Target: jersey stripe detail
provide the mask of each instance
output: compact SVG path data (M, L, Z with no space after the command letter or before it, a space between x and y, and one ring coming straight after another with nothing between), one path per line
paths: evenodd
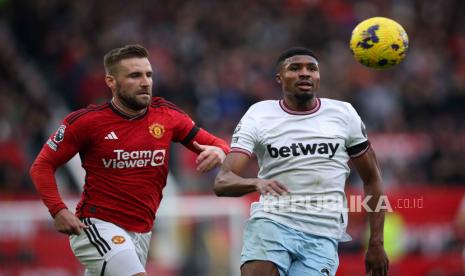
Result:
M103 258L103 254L104 255L99 247L94 241L90 234L89 235L89 231L88 229L84 229L84 231L91 244L94 245L94 246L97 250L101 257L102 256Z
M98 248L100 248L103 253L104 254L108 253L107 252L106 248L103 245L100 240L98 240L92 228L90 227L86 230L88 230L91 236L92 236L95 243L98 244Z
M109 252L111 249L111 248L105 239L102 238L100 234L95 225L96 224L91 224L91 226L95 232L95 233L100 241L105 245ZM89 220L90 222L90 219Z
M104 103L104 104L97 105L95 106L93 105L83 109L77 111L73 113L69 116L68 120L73 121L79 117L90 111L103 109L107 107L108 103Z
M81 109L83 110L79 110L72 113L67 119L68 120L72 120L76 117L81 116L82 114L87 112L87 109Z
M181 144L185 144L184 145L189 143L195 136L200 130L200 128L194 125L193 127L188 134L181 142Z
M153 97L152 100L151 105L162 102L164 99L165 98L159 97Z
M368 140L356 145L346 149L349 155L351 158L355 158L360 156L364 154L370 147L370 143Z
M162 103L152 104L151 107L153 108L166 107L173 110L177 111L183 114L185 114L185 112L179 108L177 106L168 104L164 102L160 102Z
M172 107L180 109L178 108L180 107L178 107L173 103L161 97L157 98L156 98L152 101L151 105L165 104Z
M285 100L280 100L279 102L279 106L287 113L291 114L292 115L307 115L312 114L316 112L320 109L321 105L321 100L318 98L316 98L316 106L310 110L303 111L299 111L293 110L288 107L284 101Z
M67 120L68 124L70 124L70 125L79 118L88 113L94 111L99 111L109 107L109 105L110 104L106 103L98 106L89 107L82 110L77 111L68 117Z
M104 261L102 266L102 270L101 271L100 276L104 276L105 271L107 262L105 261Z
M157 97L152 100L151 107L156 108L162 106L164 106L180 112L181 113L185 114L185 112L173 103L161 97Z
M111 250L111 248L108 244L100 235L96 227L90 220L90 218L83 218L83 222L90 228L84 229L84 230L89 240L97 249L97 250L100 254L102 256Z
M230 151L230 153L234 152L237 153L241 153L247 155L249 157L251 157L252 153L247 150L240 148L236 147L232 147Z
M163 105L169 106L173 108L181 110L180 108L171 102L165 100L165 101L162 102Z

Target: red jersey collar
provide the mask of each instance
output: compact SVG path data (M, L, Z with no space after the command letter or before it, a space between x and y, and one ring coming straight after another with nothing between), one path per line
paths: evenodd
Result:
M148 108L148 106L146 109L144 113L135 116L131 116L124 112L115 105L114 105L113 101L110 101L109 103L112 111L121 117L127 120L137 120L142 118L147 114Z

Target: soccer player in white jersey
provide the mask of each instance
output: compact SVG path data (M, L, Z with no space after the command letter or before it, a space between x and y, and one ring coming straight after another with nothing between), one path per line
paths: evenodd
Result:
M260 200L251 205L251 216L244 231L244 242L241 257L241 276L296 275L335 275L339 263L337 252L338 242L351 240L345 232L347 225L347 207L344 186L349 173L348 160L352 161L363 181L365 196L372 196L367 205L374 211L383 193L379 167L373 150L370 146L361 118L349 103L317 97L320 81L319 61L312 51L306 48L294 47L286 51L278 58L276 80L282 87L283 99L261 101L251 106L237 126L232 137L231 151L227 156L215 180L215 193L219 196L240 196L256 191L261 194ZM368 212L371 233L365 262L368 275L387 275L389 262L383 244L384 212ZM253 152L257 157L260 169L257 178L240 177Z

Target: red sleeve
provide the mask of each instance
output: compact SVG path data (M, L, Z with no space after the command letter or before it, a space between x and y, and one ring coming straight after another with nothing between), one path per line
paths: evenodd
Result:
M62 209L67 208L59 194L56 181L54 174L57 168L65 163L75 155L79 150L81 143L75 133L78 133L74 124L71 126L65 118L63 123L53 135L48 140L42 148L40 152L30 168L30 175L35 186L41 198L53 217Z
M194 147L193 142L195 141L200 144L205 145L216 146L220 148L224 151L225 155L229 153L230 149L229 145L222 139L215 136L203 129L194 126L193 130L197 129L196 133L193 137L192 139L183 143L188 149L198 154L199 153L201 153Z
M176 111L172 114L174 114L174 118L177 122L176 127L176 132L174 138L174 142L180 142L190 150L196 153L201 153L193 146L193 141L196 141L200 144L207 145L216 146L222 149L226 154L229 153L230 149L227 143L223 140L196 126L193 120L185 113L180 109L173 104L165 100L165 103L169 104L171 109Z

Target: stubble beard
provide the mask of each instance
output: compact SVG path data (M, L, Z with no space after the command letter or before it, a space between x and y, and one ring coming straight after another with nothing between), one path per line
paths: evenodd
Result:
M122 92L121 88L117 86L116 91L116 95L119 99L122 104L127 107L135 111L138 111L143 109L149 106L150 102L150 100L147 101L139 99L136 95L131 96L123 92Z
M295 99L296 99L298 104L300 105L304 105L315 98L315 92L307 92L303 93L298 93L294 94Z

